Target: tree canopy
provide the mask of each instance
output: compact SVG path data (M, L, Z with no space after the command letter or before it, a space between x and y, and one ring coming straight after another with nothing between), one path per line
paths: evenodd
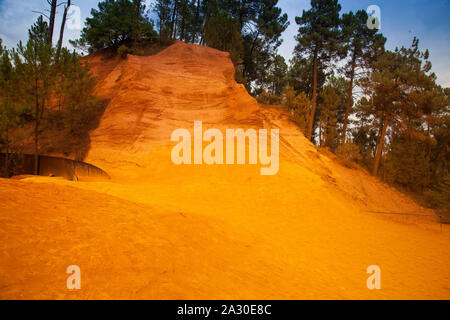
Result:
M71 42L76 46L81 47L88 47L91 52L106 48L118 48L123 44L130 44L135 45L139 42L153 37L156 35L153 28L153 24L146 12L146 7L142 0L105 0L98 3L98 9L92 9L91 13L92 17L87 18L79 40Z

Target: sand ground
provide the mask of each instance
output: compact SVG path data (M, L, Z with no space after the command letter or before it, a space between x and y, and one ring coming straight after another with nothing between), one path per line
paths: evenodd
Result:
M280 175L268 178L250 174L248 168L232 168L184 169L182 175L173 167L171 175L143 182L72 182L51 178L31 178L20 181L0 180L0 297L4 299L91 299L95 298L184 299L450 299L450 258L448 248L450 229L445 225L442 232L434 219L426 217L378 215L363 212L363 206L357 206L343 193L323 187L324 181L293 163L282 163ZM82 290L69 292L66 287L66 267L77 264L82 269ZM366 268L377 264L381 269L381 290L368 290Z

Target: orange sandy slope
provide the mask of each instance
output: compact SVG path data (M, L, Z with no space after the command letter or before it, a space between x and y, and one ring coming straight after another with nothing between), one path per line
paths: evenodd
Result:
M233 78L234 69L227 54L211 49L178 42L159 54L149 57L128 56L126 60L103 61L99 55L90 57L90 62L100 81L97 93L112 99L99 126L91 135L92 144L87 160L112 174L113 180L106 182L71 182L58 179L36 177L23 180L0 180L0 298L24 298L91 299L95 298L180 299L415 299L450 299L450 257L448 248L450 229L444 225L442 232L433 217L377 215L364 210L431 213L396 191L359 169L348 169L315 150L280 108L261 108ZM259 166L244 165L202 166L175 166L170 159L170 134L174 128L192 128L193 120L202 120L205 127L230 128L280 128L280 170L276 176L260 176ZM70 291L66 289L66 267L79 264L82 274L82 290ZM381 290L368 290L366 268L377 264L381 269Z

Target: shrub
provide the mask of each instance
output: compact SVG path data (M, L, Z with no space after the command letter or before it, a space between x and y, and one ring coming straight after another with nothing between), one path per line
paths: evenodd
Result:
M355 163L361 162L362 158L362 157L360 153L360 150L358 146L351 142L340 145L337 149L336 152L339 162L343 165L350 168L356 168Z
M133 54L134 52L135 51L124 44L122 44L117 50L117 52L120 56L122 58L126 58L126 55L129 54Z
M310 115L309 108L310 110L310 101L304 92L303 92L296 96L294 98L291 105L287 104L289 94L285 93L284 98L285 104L289 107L291 114L291 120L295 122L299 127L303 133L306 133L306 130Z
M258 102L263 104L272 105L280 105L281 103L281 99L279 96L270 93L265 90L264 90L258 95L257 100Z

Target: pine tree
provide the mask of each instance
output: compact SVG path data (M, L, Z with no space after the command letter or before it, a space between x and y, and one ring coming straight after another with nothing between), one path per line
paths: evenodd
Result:
M157 0L155 6L154 10L157 16L157 26L159 33L160 42L161 44L167 41L170 37L170 28L171 14L172 10L171 8L172 4L172 0Z
M205 45L224 51L229 52L232 60L237 67L242 63L243 45L243 41L238 20L235 18L222 11L211 16L205 23L203 40Z
M80 39L70 42L77 47L88 45L91 51L96 51L106 48L113 48L117 49L122 45L129 45L135 48L138 42L150 39L155 36L152 23L146 13L146 7L142 0L105 0L98 3L98 9L92 9L91 14L93 16L86 19L86 27L82 30Z
M313 61L313 68L312 73L313 81L311 114L309 120L307 135L308 140L312 138L317 100L317 89L318 69L319 61L323 63L330 60L338 52L339 46L339 29L340 21L339 14L341 7L336 0L311 0L311 9L307 11L304 10L301 17L296 17L296 23L300 26L296 38L298 43L295 49L295 54L299 56L307 55L312 57Z
M353 90L355 82L355 78L357 69L367 68L370 64L383 50L386 39L381 34L377 34L377 29L370 30L366 25L368 18L366 11L360 10L355 14L351 11L347 14L343 14L342 21L342 35L341 35L345 42L344 50L348 52L350 59L346 67L346 72L350 82L346 103L345 114L343 119L342 138L342 144L346 143L347 126L353 100Z
M389 148L389 152L386 157L386 161L387 165L386 172L389 180L395 184L411 191L421 192L429 185L431 177L431 164L427 155L427 150L425 142L412 139L402 132L399 132L393 136Z
M421 52L418 47L418 40L415 38L411 47L398 49L394 52L386 52L372 63L372 71L369 76L359 83L365 88L366 93L371 95L371 103L366 106L367 116L372 117L379 126L378 138L372 173L377 175L388 129L390 126L401 134L412 135L424 137L421 118L424 111L423 97L435 86L435 75L430 73L431 65L428 59L428 51Z
M344 118L346 113L347 99L350 85L350 81L344 77L332 75L327 79L327 83L336 93L340 99L340 103L337 107L337 113L336 115L338 127L338 133L342 136L342 127L344 122Z
M358 146L362 159L363 164L369 168L373 168L373 160L377 145L377 137L380 126L379 122L380 116L374 116L373 112L375 111L372 98L370 102L365 96L356 102L353 112L357 120L355 120L355 126L352 131L353 143ZM345 144L340 146L345 147Z
M281 55L276 55L273 60L272 64L268 71L267 79L266 81L270 90L272 94L280 96L287 83L287 78L288 66L285 61L284 57L280 56Z
M307 126L309 119L310 114L309 111L311 103L310 99L307 96L304 92L302 92L296 96L294 105L294 109L293 109L291 114L291 118L299 127L303 134L306 134Z
M97 102L93 94L94 87L96 82L90 71L88 64L84 62L80 62L78 55L74 52L70 53L67 49L63 49L61 59L63 65L58 76L58 84L60 84L60 91L62 98L61 108L64 125L69 131L70 134L76 136L82 135L85 130L85 125L94 115Z
M310 100L312 99L313 93L313 61L312 57L304 58L298 56L294 56L290 61L290 64L288 74L288 81L295 90L298 93L302 92L306 93ZM325 69L325 67L319 60L317 71L317 89L319 92L322 91L328 76L328 74Z
M329 147L333 152L336 148L338 143L337 120L337 115L338 107L341 102L341 100L339 96L331 86L326 86L323 92L321 92L320 97L321 103L319 104L319 108L320 114L319 119L320 123L319 130L322 134L319 134L319 142L320 146Z
M47 42L47 44L52 45L55 22L57 5L57 0L47 0L47 1L50 6L50 13L49 22L48 35L46 40Z
M290 111L294 110L296 107L296 93L294 89L289 85L288 85L284 88L283 93L283 97L282 101L283 105L287 107Z
M75 139L87 133L87 125L93 122L98 113L99 107L93 93L95 81L90 72L87 63L82 63L78 54L70 52L64 47L60 50L58 60L56 51L48 41L49 27L41 15L37 21L29 30L29 38L25 46L21 41L15 50L7 50L0 45L0 147L6 151L6 176L9 171L8 165L8 152L17 150L17 145L11 142L17 141L21 134L17 127L23 125L33 125L34 155L34 173L39 174L39 155L47 150L41 146L41 138L43 131L52 130L52 126L59 130L58 123L65 123L68 131ZM59 131L58 135L64 135L64 131Z
M4 150L5 154L5 162L1 164L3 167L3 172L0 171L0 176L9 177L10 171L10 153L13 153L15 147L13 144L13 138L12 138L14 130L19 127L22 123L20 116L20 109L16 102L18 93L17 88L17 77L11 58L11 52L2 46L2 39L0 39L0 150Z
M243 76L246 80L246 85L250 92L254 81L259 81L259 86L264 86L267 78L267 72L271 66L277 53L277 50L282 43L281 34L285 31L289 24L287 14L283 14L281 9L277 6L278 0L255 0L253 1L236 1L237 5L237 9L235 14L241 26L241 31L244 41L243 70Z
M433 207L441 210L441 213L446 214L446 219L447 223L450 223L449 218L450 220L450 175L448 171L447 171L440 181L436 184L429 190L425 194L428 198L430 202Z
M42 15L29 31L29 39L25 46L20 42L14 56L14 64L19 74L22 98L27 105L34 105L33 115L35 124L34 129L34 148L35 162L34 166L35 174L39 174L39 168L38 164L39 156L39 139L41 127L40 126L43 115L51 96L52 89L55 80L54 67L54 51L52 45L47 42L48 26L43 20Z
M68 11L71 5L71 0L68 0L66 5L64 9L61 25L60 32L60 34L57 47L56 56L56 61L58 61L62 47L62 46L64 35L65 26L67 18Z

